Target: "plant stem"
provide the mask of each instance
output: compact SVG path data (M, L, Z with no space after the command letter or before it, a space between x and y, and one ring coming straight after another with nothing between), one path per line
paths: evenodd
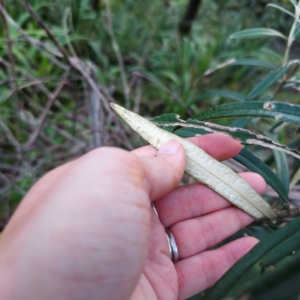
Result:
M290 50L291 47L293 42L294 42L294 35L300 15L300 1L298 1L298 5L299 6L295 7L295 18L290 31L289 35L285 52L283 60L283 65L284 65L288 62Z
M129 100L130 95L130 91L127 80L124 63L122 55L118 44L115 36L113 28L112 17L109 0L105 0L106 14L108 22L107 23L107 27L109 35L110 35L112 46L117 58L120 70L121 78L123 86L124 94L126 103L126 107L129 108L130 104L130 98Z

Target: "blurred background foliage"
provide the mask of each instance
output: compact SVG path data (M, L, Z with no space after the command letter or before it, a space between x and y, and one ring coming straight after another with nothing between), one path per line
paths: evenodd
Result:
M263 65L251 66L236 61L246 58L281 66L287 42L279 38L229 39L230 34L241 30L258 27L269 27L288 35L294 19L276 9L266 6L269 1L261 0L221 1L155 0L150 2L142 0L0 0L1 25L0 31L0 227L3 228L16 207L33 183L45 173L58 165L75 158L96 147L107 145L119 146L130 150L143 144L142 140L122 123L108 108L107 101L113 101L149 118L166 113L175 113L186 119L216 105L233 102L231 98L219 92L224 90L246 95L269 72ZM272 121L255 118L234 121L228 118L215 121L222 125L233 125L252 129L258 133L267 131L282 144L293 146L299 149L298 126L294 124L287 126ZM271 151L267 152L256 146L257 155L278 173L286 171L292 177L300 167L299 161L289 159L277 157ZM276 101L299 103L298 89L285 88L276 93ZM248 234L260 237L268 235L272 228L248 229ZM186 21L188 3L197 2L199 12ZM300 43L295 41L290 52L290 59L298 59ZM292 11L294 7L289 0L272 1ZM297 185L290 197L299 199L300 189ZM278 197L270 190L266 197Z

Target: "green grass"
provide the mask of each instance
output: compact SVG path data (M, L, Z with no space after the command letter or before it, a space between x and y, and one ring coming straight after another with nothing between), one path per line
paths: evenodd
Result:
M186 118L206 108L229 101L217 96L189 105L207 91L223 89L247 94L260 77L265 76L266 70L262 68L253 68L246 66L229 66L205 76L205 72L232 58L253 58L278 63L276 56L282 56L285 46L281 41L265 39L236 41L227 39L234 31L266 24L288 33L291 21L285 16L271 9L265 10L263 1L222 1L218 2L204 1L189 36L181 37L176 30L185 8L186 2L182 0L164 1L152 1L150 5L144 1L109 1L112 14L109 20L104 1L81 0L73 1L60 0L48 1L35 0L30 2L34 10L68 56L77 56L93 74L94 80L109 94L109 98L146 116L153 116L170 112L177 113ZM58 51L57 47L44 30L25 8L23 0L17 6L13 0L6 2L6 8L11 20L6 18L1 28L0 53L2 59L0 71L0 110L2 122L6 125L0 127L1 136L0 145L3 163L11 166L11 170L0 169L7 184L1 182L2 199L14 195L20 200L31 184L20 184L27 176L23 165L29 166L29 171L39 176L48 170L85 152L93 147L89 98L90 89L85 77L70 66L64 57L57 55ZM121 146L127 148L139 146L139 140L131 139L131 133L127 132L128 141L124 142L124 137L116 139L112 138L114 132L119 130L104 120L102 125L103 144ZM33 145L29 148L25 147L31 135L38 125L43 111L55 89L62 81L66 82L62 90L47 113L45 121ZM122 57L127 88L130 90L126 93L117 54ZM110 27L111 24L119 53L113 48ZM267 47L275 49L276 55L270 54L262 49ZM277 96L284 98L291 94L287 92ZM19 170L11 171L17 166Z
M186 1L152 1L150 5L143 1L109 1L112 14L109 20L104 1L79 0L75 1L43 1L37 0L30 2L34 10L68 56L77 56L93 75L94 81L115 101L137 111L143 115L152 116L170 112L177 113L186 118L214 105L224 103L225 99L221 97L213 97L190 107L190 103L209 90L222 89L247 93L257 78L266 74L264 68L253 68L242 66L229 66L205 76L205 72L232 58L244 57L266 59L275 63L276 59L262 51L262 47L268 46L269 41L264 39L253 41L231 41L227 38L234 31L265 22L276 25L285 30L286 19L274 20L274 11L261 15L260 6L256 5L255 14L249 15L249 2L245 1L241 4L234 1L216 3L204 0L190 36L180 37L177 31L177 27L185 9ZM0 53L2 59L0 71L0 115L5 127L1 126L0 148L2 160L0 184L1 199L11 199L14 208L34 181L48 170L66 161L83 154L93 147L93 139L92 116L90 112L90 89L85 77L70 66L64 57L58 54L57 47L44 30L25 8L23 0L16 6L13 1L7 1L6 8L12 21L6 18L1 28ZM127 148L137 147L141 142L128 131L117 138L120 128L101 118L99 128L103 144L119 146ZM27 147L30 137L39 124L44 109L52 94L63 80L65 84L47 113L44 123L33 144ZM118 53L122 57L126 82L129 92L125 93L120 66L117 57ZM112 36L109 30L111 24L118 49L117 53L112 44ZM283 52L284 46L278 41L276 45L283 48L279 53Z

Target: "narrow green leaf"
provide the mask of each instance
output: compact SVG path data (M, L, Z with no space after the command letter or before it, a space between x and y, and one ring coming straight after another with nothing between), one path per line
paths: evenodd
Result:
M249 29L237 32L231 35L230 34L230 39L238 39L247 38L266 37L279 37L285 39L287 39L288 38L281 33L273 29L267 28L255 28L253 29Z
M230 123L230 125L228 126L233 127L243 128L245 127L250 123L252 119L250 118L238 118L234 120Z
M295 30L293 38L295 40L300 37L300 24L298 24Z
M283 184L284 188L284 193L288 195L289 191L290 178L289 177L289 171L286 154L282 152L275 150L273 150L274 155L275 159L276 167L276 171L277 175L280 179Z
M171 132L183 137L189 137L194 136L198 134L205 134L211 132L221 133L229 135L245 144L253 144L285 152L299 159L300 159L300 154L297 150L289 148L273 141L269 138L260 134L256 134L248 130L242 128L238 128L223 126L216 124L208 122L203 122L196 120L190 119L186 121L181 120L178 115L174 114L164 114L151 120L155 123L155 124Z
M267 62L258 60L250 59L237 59L230 65L247 65L254 66L263 67L274 70L278 69L278 66Z
M293 17L294 19L295 17L295 15L291 12L287 10L281 6L276 4L270 3L265 7L272 7L282 11L283 12Z
M179 115L178 114L170 113L166 113L168 114L163 114L152 119L150 120L153 122L158 125L169 126L164 124L173 123L183 122L185 121L181 120ZM177 126L177 124L175 125L169 125L172 126Z
M161 71L160 74L164 77L169 79L177 85L178 85L180 81L180 77L178 76L177 75L177 74L171 71L165 70Z
M205 129L195 128L190 128L182 127L184 128L180 128L173 132L174 133L179 136L185 138L193 137L199 135L203 135L211 133L210 131L206 131Z
M290 188L291 190L300 179L300 167L298 170L294 175L291 180L290 184Z
M259 226L255 225L253 226L249 226L243 229L242 231L250 236L252 236L260 240L262 240L271 234L275 230L277 230L277 227L271 225L267 226ZM243 236L245 236L244 233Z
M300 251L298 250L296 254L288 257L281 263L280 261L280 266L276 266L276 269L271 272L267 272L250 283L241 294L243 295L247 294L248 299L262 300L269 299L275 300L288 299L299 299L299 288L300 274L299 270L300 260Z
M265 56L266 54L268 58L271 58L277 60L280 65L281 65L282 61L282 56L280 55L276 52L268 48L262 48L261 51Z
M278 194L284 201L288 202L288 193L286 190L286 188L280 180L267 165L249 151L247 149L243 148L241 152L236 156L233 158L237 161L248 168L248 169L261 175L265 180Z
M287 196L289 193L289 188L290 182L289 169L286 154L273 149L274 156L275 160L276 168L276 172L278 177L281 181L283 183L284 191L284 192ZM265 134L270 138L276 142L278 142L275 136L269 133Z
M199 101L214 97L221 97L230 99L238 101L245 101L245 96L239 93L226 90L213 90L206 93L205 93L193 100L188 104L191 105Z
M273 71L268 74L256 85L246 97L246 99L247 101L252 100L260 94L266 90L280 79L284 74L288 72L290 67L289 65L285 65L277 70L278 71Z
M159 89L160 89L168 93L171 93L171 91L151 72L146 71L148 70L143 69L141 74L140 75L144 78L150 82Z
M300 125L300 106L292 104L279 102L273 102L247 101L249 102L237 103L230 103L217 106L213 107L195 115L191 117L191 119L200 121L209 120L227 117L262 117L271 118L282 121L295 123Z
M276 263L300 247L300 217L295 219L295 220L271 234L259 243L245 256L236 263L207 293L202 299L211 300L227 298L239 299L238 297L245 285L255 278L259 278L267 267Z
M267 94L265 95L258 100L262 102L272 101L274 97L273 94Z
M290 0L291 3L296 7L297 7L297 3L296 0Z

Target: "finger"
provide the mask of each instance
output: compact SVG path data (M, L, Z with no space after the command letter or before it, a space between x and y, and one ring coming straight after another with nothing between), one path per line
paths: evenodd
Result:
M178 187L162 198L154 202L162 223L166 228L172 226L178 222L223 209L231 205L231 203L227 200L208 187L200 183L192 184ZM266 184L263 178L256 173L248 172L239 174L242 177L259 193L262 194L266 188Z
M241 229L253 222L253 218L246 213L235 207L231 206L222 210L200 217L180 222L171 227L170 229L175 239L178 248L180 259L190 257L214 246L223 240L232 235Z
M221 134L209 134L190 138L187 139L192 142L202 149L210 155L215 158L219 160L223 160L228 159L238 154L242 148L241 143L237 141L228 136ZM132 151L132 153L138 156L151 156L155 155L157 151L151 146L146 146Z
M166 194L175 188L179 183L183 175L185 164L185 154L183 146L175 140L172 140L165 143L159 150L155 156L151 157L140 157L141 165L144 171L143 174L145 178L146 184L148 188L148 192L151 200L154 200Z
M184 260L180 261L175 264L178 276L179 294L179 299L186 299L202 291L211 286L225 274L238 260L252 249L258 242L258 240L252 237L246 237L234 241L225 245L222 247L211 251L207 251Z

